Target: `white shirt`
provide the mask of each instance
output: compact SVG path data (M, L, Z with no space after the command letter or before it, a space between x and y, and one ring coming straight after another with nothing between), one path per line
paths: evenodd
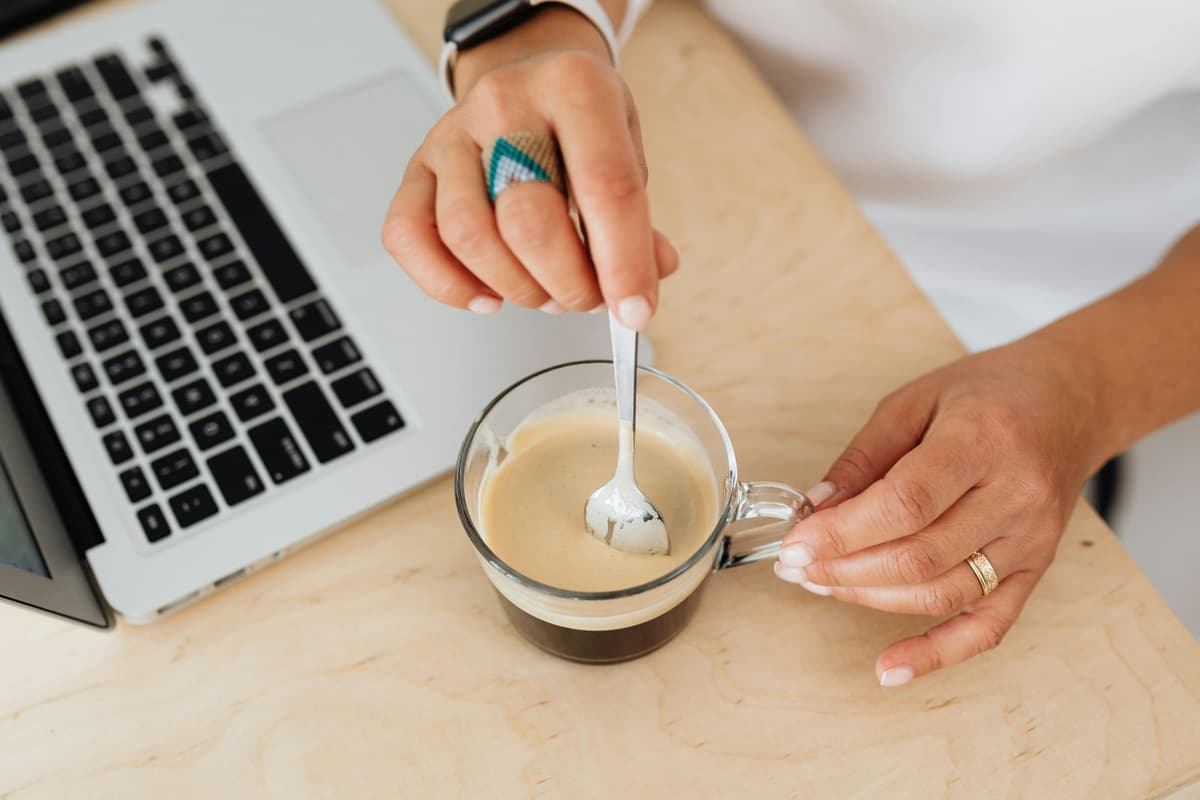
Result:
M1010 340L1094 300L1152 267L1173 239L1200 220L1200 0L787 0L706 0L709 11L731 31L829 163L842 177L917 281L968 345L977 349ZM630 0L635 18L651 0Z

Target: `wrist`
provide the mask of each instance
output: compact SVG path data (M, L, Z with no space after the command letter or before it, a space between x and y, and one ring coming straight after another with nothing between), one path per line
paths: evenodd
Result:
M607 61L612 57L604 38L594 24L582 14L565 5L547 4L540 7L524 22L501 35L459 54L453 66L453 78L456 95L461 99L483 75L494 70L549 52L580 51L595 55Z

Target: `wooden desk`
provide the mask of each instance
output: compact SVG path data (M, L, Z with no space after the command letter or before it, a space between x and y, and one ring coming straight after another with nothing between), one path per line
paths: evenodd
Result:
M599 668L564 663L532 649L507 625L457 523L448 479L161 623L100 635L7 608L0 610L0 798L49 798L656 797L1009 797L1013 798L1194 797L1200 774L1200 650L1095 515L1080 505L1052 568L1001 649L891 692L876 687L871 667L880 648L927 623L838 604L781 583L761 564L715 576L694 624L666 649L631 664ZM654 327L662 365L706 394L730 427L747 478L814 482L883 394L903 381L962 354L961 347L727 38L690 4L661 0L627 52L626 71L643 113L656 219L681 245L684 268L665 288L662 312ZM433 56L443 3L393 0L396 14Z

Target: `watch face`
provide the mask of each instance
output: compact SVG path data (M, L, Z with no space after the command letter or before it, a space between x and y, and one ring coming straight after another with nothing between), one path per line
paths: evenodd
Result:
M534 10L529 0L458 0L447 12L444 40L455 43L459 50L465 50L504 32L526 19Z

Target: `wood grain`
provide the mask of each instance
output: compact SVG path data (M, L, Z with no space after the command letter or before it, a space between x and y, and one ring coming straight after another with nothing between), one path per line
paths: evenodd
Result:
M443 481L161 623L99 635L5 607L0 615L0 798L36 798L629 797L1195 798L1200 772L1200 650L1093 512L1079 505L1055 563L1002 647L967 664L889 692L876 687L871 666L880 648L926 623L845 606L778 582L762 564L714 576L694 624L670 646L637 662L603 669L560 662L523 643L505 621L457 523L448 481ZM654 332L661 365L707 395L730 428L746 478L808 483L816 480L882 395L912 377L962 354L961 347L724 34L691 4L660 0L628 50L625 68L643 116L656 221L680 244L684 267L667 285ZM443 3L392 1L397 17L433 55Z

